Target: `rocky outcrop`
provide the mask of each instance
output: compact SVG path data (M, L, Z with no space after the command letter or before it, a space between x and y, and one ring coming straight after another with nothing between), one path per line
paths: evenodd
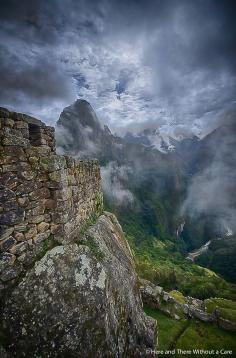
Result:
M0 163L1 167L0 188L1 207L0 214L0 277L1 299L0 314L1 318L0 331L1 342L0 355L6 357L121 357L150 356L146 351L155 349L156 337L156 322L143 313L138 281L131 252L118 222L114 215L103 212L103 199L100 187L100 169L96 160L76 160L70 157L57 155L55 151L54 129L35 119L26 115L11 112L2 108L0 112Z
M153 308L161 311L172 318L177 320L189 318L195 318L204 322L215 322L219 327L229 331L236 331L236 323L228 320L222 317L217 309L211 313L207 312L204 301L190 297L185 297L186 303L182 303L163 290L163 288L159 286L156 286L147 280L141 279L141 287L140 287L142 298L144 303Z
M38 356L49 357L124 357L147 356L147 349L155 347L155 321L144 314L140 297L138 280L135 272L133 258L120 226L115 216L109 213L105 213L99 217L98 221L74 242L57 246L48 251L41 260L37 261L18 286L13 289L6 300L2 313L2 335L5 349L14 357L34 357Z

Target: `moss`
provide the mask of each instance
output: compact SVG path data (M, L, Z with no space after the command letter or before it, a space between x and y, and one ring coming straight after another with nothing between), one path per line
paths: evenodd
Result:
M93 214L91 214L89 218L86 220L85 220L80 229L80 234L83 235L84 235L86 231L87 231L89 227L95 224L97 220L97 216L94 212Z
M177 321L169 317L168 317L161 312L157 310L151 308L147 306L144 306L144 310L146 314L157 320L158 336L159 343L158 347L160 350L164 350L169 349L173 346L177 338L184 329L189 325L189 321L185 320Z
M178 303L183 304L187 303L186 299L185 298L182 293L176 290L173 290L169 292L169 295L177 301Z
M185 350L189 349L190 350L197 349L220 350L223 348L236 352L235 333L233 332L229 332L219 328L216 324L200 322L193 319L189 320L177 321L166 316L161 312L144 305L144 311L150 316L157 320L158 330L159 345L158 349L163 350L178 348ZM203 355L198 355L202 357L209 357L209 355L205 356ZM192 354L187 356L192 357Z
M37 252L37 256L36 259L39 260L50 250L54 247L57 246L59 246L60 245L53 240L53 235L50 235L47 239L43 240L40 244L40 250L38 254Z
M205 323L193 320L192 319L188 328L183 333L179 338L176 344L175 348L188 349L192 350L194 348L209 350L220 350L224 348L228 350L232 350L235 354L236 345L235 340L235 332L228 332L221 329L215 324L211 323ZM209 355L201 355L201 357L209 357Z
M85 239L87 240L77 240L76 243L78 246L81 245L86 245L90 250L92 254L98 261L102 261L105 255L104 254L100 249L99 246L96 241L94 237L90 236Z
M50 238L46 239L42 242L42 250L44 254L49 250L49 246L50 246L49 242Z
M219 298L211 298L213 299L208 299L204 301L205 304L208 312L211 313L213 312L216 306L224 308L228 308L234 310L236 310L236 302L230 300Z
M219 315L223 318L236 323L236 310L234 310L227 308L219 308Z
M208 299L204 301L205 305L206 305L206 309L208 313L212 313L217 309L221 317L231 321L236 322L236 302L233 301L220 298L211 298L213 299Z

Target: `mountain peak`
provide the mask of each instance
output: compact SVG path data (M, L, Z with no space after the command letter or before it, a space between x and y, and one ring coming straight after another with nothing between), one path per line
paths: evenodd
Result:
M100 124L95 112L89 102L83 99L77 99L73 104L67 107L63 110L57 123L58 125L62 125L66 127L72 127L70 126L77 127L79 122L82 127L88 127L100 129Z
M92 107L88 101L84 99L79 99L78 97L74 103L75 106L86 106L92 108Z

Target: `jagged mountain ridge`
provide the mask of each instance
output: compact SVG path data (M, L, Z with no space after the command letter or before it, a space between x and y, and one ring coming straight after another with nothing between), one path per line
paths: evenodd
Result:
M119 157L118 145L122 143L122 140L111 133L108 127L102 127L91 105L86 100L77 100L72 105L65 108L62 112L57 123L57 136L58 150L64 153L71 153L74 157L87 158L96 157L100 159L100 162L105 162L104 153L112 152L110 156ZM112 149L117 146L116 150Z
M83 123L80 119L81 113L78 109L80 105L87 108L88 112L85 116L91 117L91 106L84 101L78 100L72 105L66 108L61 114L56 128L58 149L64 152L83 158L84 155L90 157L95 155L106 172L110 170L109 177L110 184L108 189L107 183L103 183L103 188L107 199L115 193L115 185L121 187L130 192L135 202L135 206L134 210L140 211L140 201L138 192L143 185L148 186L152 185L154 189L154 195L163 197L173 188L177 188L178 193L180 189L180 178L181 174L179 169L167 154L161 152L154 148L141 145L138 143L129 143L122 138L114 135L106 128L101 128L94 130L92 126L83 117ZM175 224L163 217L163 223L167 230L175 232ZM112 205L119 202L119 197L112 196ZM88 137L85 132L89 132L89 140L79 139L84 134ZM127 200L124 199L123 206L127 206ZM151 209L151 215L155 216L154 209ZM81 132L77 138L77 130ZM91 140L95 146L89 145ZM173 207L178 205L178 199ZM117 168L119 168L119 172L117 175ZM98 120L95 116L94 121Z
M136 134L130 133L132 132L127 132L124 137L124 140L128 143L135 143L139 144L156 149L163 153L166 153L171 152L175 150L175 144L176 140L169 136L165 136L161 135L158 129L151 129L147 128Z
M197 249L209 240L223 233L224 227L222 228L221 220L225 213L221 213L218 209L211 212L200 214L194 217L189 207L181 213L182 204L190 197L189 191L193 186L195 178L201 177L217 161L225 166L233 168L233 158L231 154L235 151L235 141L233 137L235 126L232 120L216 129L205 137L201 139L195 136L178 141L170 138L174 151L161 152L152 145L148 139L150 134L159 136L158 131L148 129L136 136L131 133L122 138L113 135L108 128L104 129L100 126L98 131L93 129L85 119L80 120L81 112L74 111L85 102L78 100L72 107L74 116L68 119L73 122L70 129L67 124L68 118L66 113L70 107L63 111L58 122L58 128L70 130L72 141L63 146L63 141L58 140L59 145L70 153L76 152L78 156L86 154L95 155L99 160L102 166L106 169L109 163L114 163L111 170L109 191L113 191L117 181L117 168L128 168L124 175L118 177L118 184L123 188L128 189L134 199L131 210L135 213L133 220L140 223L145 233L163 238L163 230L174 238L178 227L184 219L185 223L183 232L178 237L182 247L187 251ZM84 127L90 127L90 138L94 143L93 152L86 152L86 142L76 140L76 132L72 130L79 122L83 123L82 135ZM122 222L125 212L129 217L130 213L126 213L127 199L122 203L121 208L117 206L118 198L114 196L110 201L112 208L116 207L117 214ZM123 221L124 226L129 228L129 223ZM86 104L86 108L91 111L90 105ZM193 200L198 201L196 194ZM95 116L96 124L99 120ZM106 193L106 182L104 188ZM235 207L235 202L231 205Z

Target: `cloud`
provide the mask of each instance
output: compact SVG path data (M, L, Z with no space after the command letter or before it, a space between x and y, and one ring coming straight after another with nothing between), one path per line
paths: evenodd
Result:
M217 226L226 231L230 228L235 232L236 228L236 203L234 195L236 188L236 171L235 167L236 157L235 151L236 145L235 132L236 134L235 119L235 112L234 117L230 118L230 116L226 119L227 123L231 122L231 124L223 127L206 139L204 151L199 159L198 164L205 160L203 157L208 158L203 170L194 175L189 185L187 195L181 210L182 215L188 215L195 220L203 215L210 215Z
M114 205L118 206L122 205L124 207L129 205L133 203L134 199L133 193L127 189L127 185L128 175L131 169L128 165L118 166L116 162L109 162L106 166L102 167L101 166L102 188L105 194L114 204Z
M122 133L129 129L138 131L146 124L153 122L167 131L176 126L188 127L189 134L195 131L196 127L204 134L214 127L218 117L226 110L235 104L235 29L233 15L236 11L234 2L190 0L172 1L116 1L54 0L47 2L41 0L34 2L30 1L2 0L0 9L2 50L0 66L3 88L0 100L3 105L38 116L50 123L55 123L61 110L75 100L77 96L88 100L93 106L102 122L107 124L115 131Z

